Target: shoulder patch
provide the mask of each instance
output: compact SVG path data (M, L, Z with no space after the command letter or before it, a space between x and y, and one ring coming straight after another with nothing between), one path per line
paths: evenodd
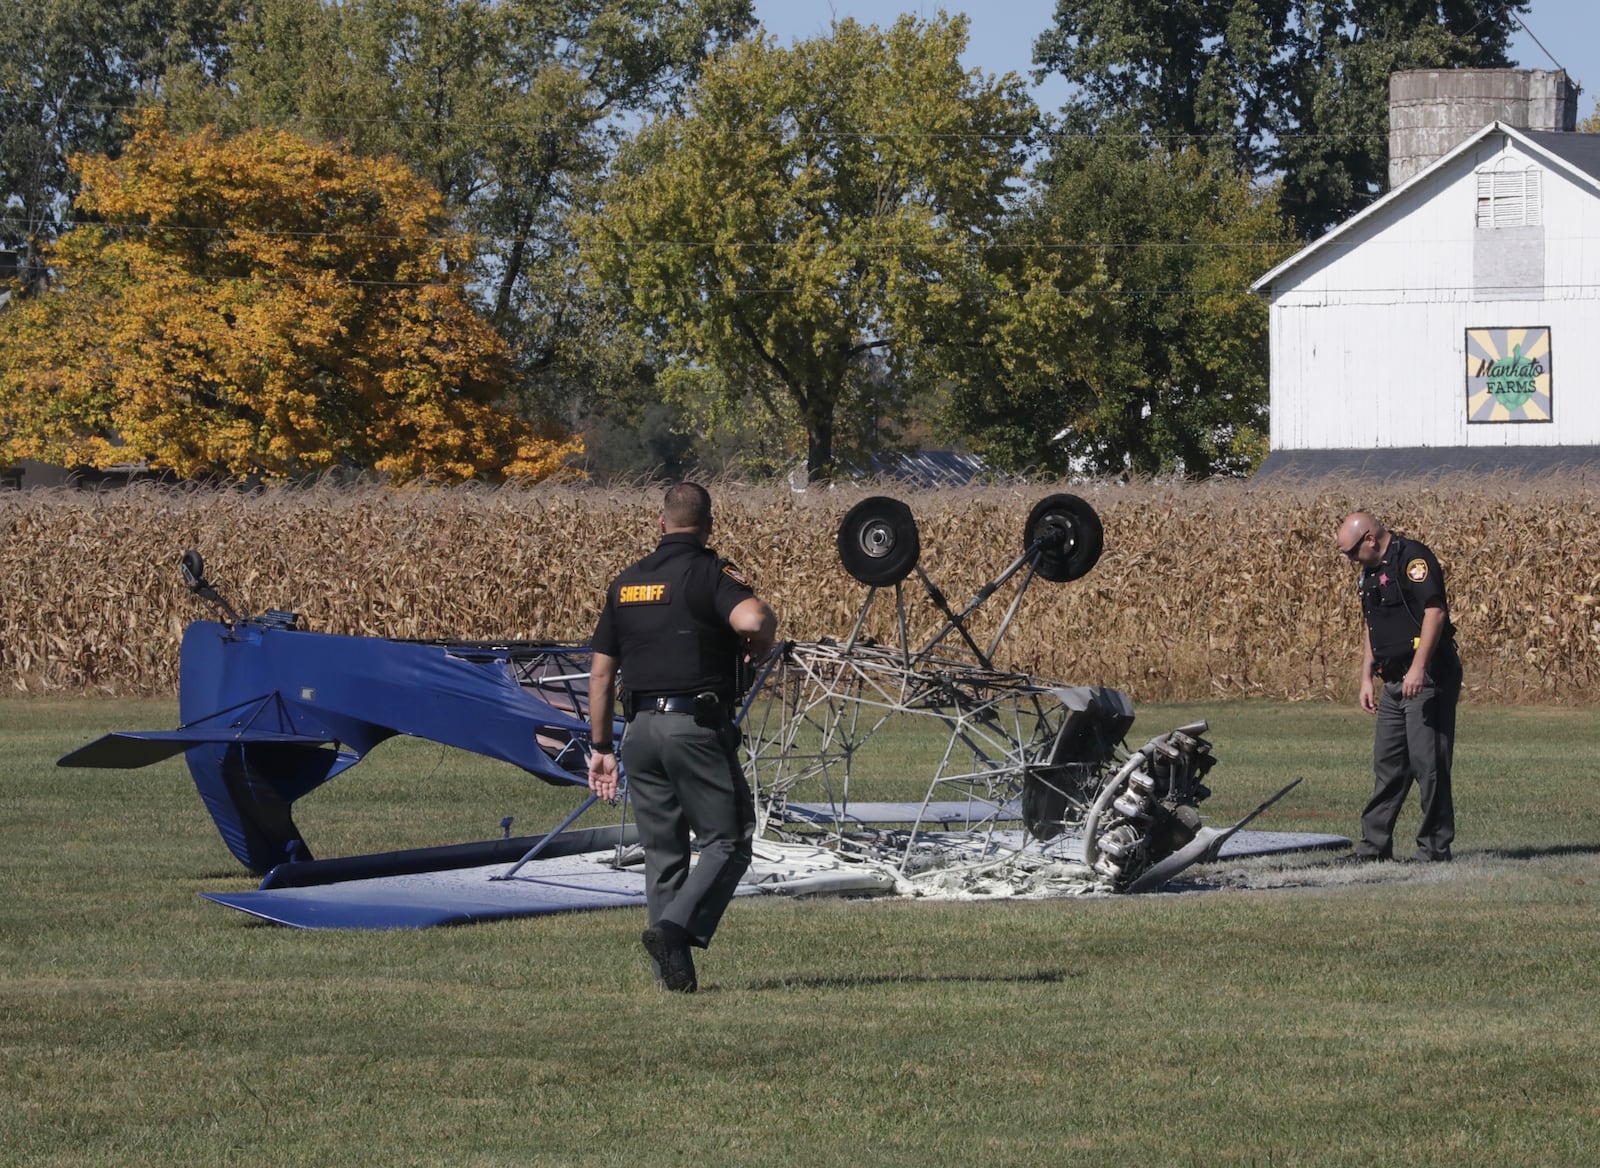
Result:
M618 586L617 601L618 605L667 604L670 599L670 589L667 582L627 584Z
M1426 560L1422 558L1415 558L1408 562L1405 569L1406 576L1413 583L1422 583L1428 578L1429 570Z
M721 564L721 572L737 583L747 588L752 587L746 577L729 561L724 560Z

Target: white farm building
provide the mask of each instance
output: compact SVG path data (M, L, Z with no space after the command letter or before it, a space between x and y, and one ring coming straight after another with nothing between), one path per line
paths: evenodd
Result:
M1270 304L1271 451L1261 474L1367 472L1381 475L1443 469L1526 470L1600 462L1600 134L1521 129L1497 119L1469 133L1359 214L1267 273L1253 286Z

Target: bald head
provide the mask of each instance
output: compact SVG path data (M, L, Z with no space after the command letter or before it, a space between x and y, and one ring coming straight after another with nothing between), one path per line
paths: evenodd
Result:
M1359 509L1347 515L1340 525L1336 535L1337 544L1341 553L1354 562L1366 566L1379 560L1386 549L1388 540L1388 532L1372 513Z

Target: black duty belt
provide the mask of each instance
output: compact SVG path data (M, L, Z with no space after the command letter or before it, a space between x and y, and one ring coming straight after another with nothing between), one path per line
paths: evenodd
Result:
M659 713L695 713L696 695L684 694L682 695L665 695L638 699L641 711L652 710Z
M676 714L698 714L705 716L714 713L731 715L731 701L705 691L699 695L689 694L642 696L636 699L637 711Z
M1387 682L1402 681L1414 660L1415 652L1389 657L1380 657L1375 660L1375 667L1380 678ZM1447 661L1457 656L1457 648L1453 638L1436 646L1432 660L1442 662Z

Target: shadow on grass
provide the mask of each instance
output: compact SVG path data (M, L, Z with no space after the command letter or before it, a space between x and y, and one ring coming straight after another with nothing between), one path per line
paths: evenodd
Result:
M1009 975L958 974L924 976L916 975L876 975L788 978L778 978L750 983L746 988L759 991L782 990L857 989L883 985L949 984L958 983L1049 984L1065 981L1071 975L1064 971L1040 971L1032 973Z
M1593 844L1575 844L1544 846L1527 846L1511 848L1495 848L1485 849L1478 854L1489 858L1511 860L1529 860L1554 857L1590 855L1600 854L1600 843Z

